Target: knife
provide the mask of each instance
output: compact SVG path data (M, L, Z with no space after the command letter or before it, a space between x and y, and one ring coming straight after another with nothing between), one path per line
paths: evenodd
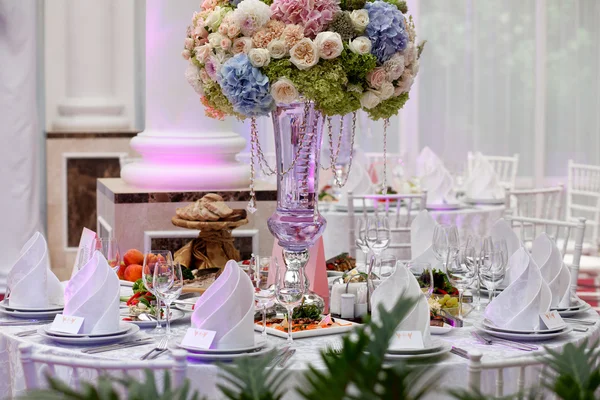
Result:
M119 343L115 343L108 345L99 346L82 350L83 353L89 353L101 351L109 351L112 349L119 348L133 344L149 344L153 342L153 338L149 337L141 338L136 340Z
M272 367L278 364L278 363L287 352L288 352L290 348L289 344L288 346L284 346L279 352L273 359L269 364L268 367Z
M283 368L286 364L287 362L293 355L296 351L296 349L291 349L285 354L279 363L278 366Z

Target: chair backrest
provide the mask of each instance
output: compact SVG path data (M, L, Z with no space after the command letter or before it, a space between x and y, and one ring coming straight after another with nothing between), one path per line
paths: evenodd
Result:
M580 217L584 217L588 220L586 222L590 227L586 240L590 242L595 250L598 246L599 242L600 206L600 166L587 165L574 163L572 159L568 161L568 178L566 192L566 216L567 220L575 220Z
M512 156L496 156L482 155L489 162L496 173L499 183L509 189L515 189L516 177L518 170L519 158L519 154L515 154ZM475 155L472 152L468 152L468 170L469 176L472 172Z
M388 249L410 249L410 238L407 242L393 243L394 233L409 233L412 221L417 214L425 208L428 193L424 191L420 194L397 194L377 195L373 194L361 195L355 195L351 192L348 192L349 242L350 255L356 256L356 227L355 219L356 215L354 201L360 199L362 206L362 211L359 215L365 219L370 215L380 215L383 213L389 220L391 235L391 242ZM406 213L401 211L405 209Z
M367 171L372 180L372 183L377 184L382 184L383 176L383 171L384 161L387 165L387 183L389 187L392 183L393 170L396 166L403 163L403 158L401 154L397 153L387 153L385 157L383 152L366 152L364 154L367 161Z
M548 219L561 219L563 185L553 187L522 190L507 190L505 201L506 212L515 216Z
M495 390L494 397L505 397L505 383L510 384L516 383L515 387L510 390L512 395L520 394L524 392L526 381L526 370L528 367L531 369L536 367L543 366L542 361L534 356L502 359L491 361L481 362L482 353L476 350L472 350L468 352L469 359L468 368L468 388L474 391L481 392L482 372L486 371L490 371L495 374ZM531 382L527 388L542 388L543 367L537 376L537 382ZM514 376L515 368L518 369L516 380ZM483 393L486 395L492 395L489 393ZM545 399L550 398L546 396Z
M125 378L133 372L148 369L155 371L168 371L172 373L171 382L173 387L181 386L186 378L187 368L186 358L188 353L183 350L172 350L173 361L141 361L105 360L58 356L41 353L33 351L33 344L22 344L19 348L25 380L25 385L28 390L40 388L44 384L38 378L38 370L42 379L47 372L54 377L56 372L55 368L61 366L69 369L72 382L68 384L76 389L80 389L82 373L87 381L101 376L114 374L120 378Z
M557 243L562 244L560 249L563 259L567 251L568 244L571 237L574 241L574 248L572 264L570 267L571 277L571 294L575 296L577 289L577 285L584 238L586 225L586 218L580 218L577 222L541 219L522 217L517 217L510 215L506 215L505 219L516 231L520 233L520 238L526 245L539 235L544 232ZM526 232L531 231L531 236Z

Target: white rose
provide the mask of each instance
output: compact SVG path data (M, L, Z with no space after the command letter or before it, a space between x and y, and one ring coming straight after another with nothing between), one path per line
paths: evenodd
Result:
M317 47L312 40L305 38L294 45L290 50L290 60L297 68L301 70L305 70L310 68L318 63L319 59L318 51Z
M204 21L206 27L208 27L211 31L216 32L218 29L224 17L230 10L216 6L212 12L208 16Z
M194 45L194 39L190 38L186 38L185 41L185 49L189 50L193 49Z
M225 39L228 39L228 37L221 34L217 32L218 33L212 33L208 35L208 43L214 48L221 48L222 41Z
M239 37L241 38L236 38L233 43L232 51L234 54L243 53L241 52L248 54L249 52L252 48L253 47L252 40L250 37Z
M269 52L271 57L275 59L279 59L285 57L287 54L287 48L285 42L282 40L276 39L278 40L273 40L267 45L267 49Z
M400 77L404 71L405 67L404 57L397 53L391 58L383 63L383 67L387 75L387 79L390 81L394 81L400 78Z
M343 49L343 45L340 34L336 32L324 31L326 32L320 32L315 38L314 42L318 50L319 57L326 59L332 59L338 57L341 53Z
M364 92L363 93L360 100L361 106L363 108L367 109L371 109L375 107L379 104L381 100L379 96L372 91L368 90Z
M372 92L376 93L379 96L382 101L391 98L394 94L395 89L393 84L390 82L384 81L378 91L376 90Z
M268 49L257 48L249 50L248 57L250 61L253 66L259 68L268 65L270 61L270 55Z
M293 83L288 79L284 77L277 80L271 87L271 94L276 103L281 104L288 104L292 103L296 101L299 95L297 90Z
M206 63L206 62L208 58L212 53L212 48L210 44L204 44L206 45L199 46L194 49L195 55L196 60L200 63L202 64Z
M349 47L352 52L359 54L366 54L370 53L372 45L370 39L364 36L360 36L349 42Z
M181 54L184 59L189 60L191 56L191 52L189 50L185 49L184 49Z
M366 28L369 23L369 18L368 11L364 9L358 9L360 10L355 10L350 13L351 22L356 31L362 33Z
M202 86L202 81L200 75L200 69L196 66L194 64L190 63L186 69L185 74L186 79L189 83L199 95L203 95L204 93Z

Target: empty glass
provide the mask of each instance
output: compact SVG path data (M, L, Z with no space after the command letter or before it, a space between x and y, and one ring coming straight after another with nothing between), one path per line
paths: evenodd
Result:
M262 312L262 322L263 326L262 337L266 338L267 334L266 329L266 310L273 305L273 301L275 297L275 284L268 284L268 277L271 264L271 257L264 257L254 256L254 258L256 269L254 274L255 278L255 301L257 306Z
M365 217L356 219L355 242L356 246L364 253L365 257L364 265L367 265L368 259L369 247L367 243L366 239L367 219Z
M435 254L438 260L442 261L445 269L447 268L447 265L455 260L459 250L459 237L457 227L454 225L439 224L435 226L434 231L432 247Z
M397 257L393 255L389 254L384 254L381 258L379 269L379 278L384 279L392 275L396 269L397 261Z
M156 313L157 323L156 327L153 331L153 333L158 334L162 333L161 320L161 303L155 291L153 282L154 278L154 271L158 262L163 262L169 264L173 264L173 258L171 252L167 250L152 250L144 256L144 260L142 268L142 281L147 290L156 297Z
M452 284L456 287L459 292L459 318L463 318L462 302L464 291L478 279L477 266L474 259L475 255L475 251L473 247L469 245L465 245L459 253L458 262L449 263L447 270L447 274Z
M486 287L489 293L489 303L494 299L495 291L503 281L505 276L506 266L505 258L507 254L503 253L501 244L495 246L491 237L486 237L484 240L481 257L481 262L479 267L481 280Z
M430 263L422 262L409 262L405 265L411 273L416 277L419 284L423 292L427 298L430 298L433 293L435 285L434 283L433 272Z
M168 336L173 335L170 328L171 308L171 303L181 295L183 287L183 281L181 265L178 263L164 261L158 261L155 265L153 279L153 285L157 299L159 298L166 304L166 335Z
M387 249L390 243L391 233L387 217L383 216L374 216L367 218L366 241L369 249L372 251L376 258L376 262L379 267L380 257L383 251Z
M117 273L120 267L121 259L119 248L116 239L111 237L112 238L95 238L95 249L101 252L108 262L111 268Z
M275 292L277 301L286 308L288 317L288 335L287 342L290 346L293 342L292 334L293 314L294 307L300 305L306 291L306 280L303 274L303 269L297 269L287 268L287 266L280 266L276 259L274 260L276 267Z

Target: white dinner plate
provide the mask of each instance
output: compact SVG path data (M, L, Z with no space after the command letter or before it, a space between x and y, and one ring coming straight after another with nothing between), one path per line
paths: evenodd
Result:
M16 318L31 319L53 319L56 315L61 313L64 310L62 309L54 311L38 312L29 311L29 312L20 311L16 311L4 309L0 309L0 312L11 316Z
M388 360L413 359L423 359L436 356L439 356L450 352L452 348L451 344L443 342L443 346L434 351L426 353L401 354L395 353L389 353L389 352L385 354L385 359Z
M175 308L181 311L186 312L192 312L193 310L193 304L187 304L189 305L183 304L174 304Z
M156 321L123 321L122 319L129 316L129 308L125 309L122 309L120 313L120 317L123 323L128 325L133 324L138 326L142 328L149 328L156 327ZM171 308L171 318L170 322L174 322L181 319L185 318L186 314L182 310ZM165 318L161 318L161 322L165 322Z
M463 199L466 203L478 205L501 205L505 203L505 199L482 199L468 198Z
M91 345L108 343L121 341L134 335L139 332L140 328L136 325L128 324L129 330L124 333L119 335L95 337L83 336L85 337L66 337L50 335L45 332L43 328L38 329L38 334L43 337L59 344L76 345Z
M134 282L123 280L118 281L120 282L120 286L128 287L132 287L135 282Z
M446 334L453 330L455 328L454 327L448 324L444 323L444 326L430 326L430 333L434 335L441 335Z
M555 338L569 333L572 331L572 327L568 326L562 330L557 332L540 334L536 333L530 334L516 333L502 332L486 328L480 324L474 324L475 328L484 332L492 336L509 340L528 341L541 341Z
M396 349L388 348L387 353L390 354L400 354L404 355L409 354L418 354L431 353L435 352L444 347L444 345L447 343L437 338L432 338L428 344L424 348L420 349Z
M582 308L584 308L587 303L579 299L578 300L577 304L572 306L566 307L551 307L551 310L564 311L572 311L579 310Z
M343 333L350 331L359 324L339 318L334 318L335 322L339 322L343 324L348 324L348 325L324 328L303 331L293 332L292 337L293 339L297 339ZM286 339L288 336L287 330L281 331L267 326L266 333ZM257 331L262 332L262 323L255 323L254 330Z
M121 335L127 333L130 327L125 323L120 323L119 328L114 332L91 334L74 334L62 332L53 331L50 329L52 324L45 325L41 327L47 335L55 336L60 337L88 337L92 338L96 337L113 336Z
M450 203L446 204L427 204L426 207L427 210L438 211L442 211L457 210L463 208L463 205L459 203Z
M208 353L197 353L187 352L187 358L203 361L230 361L244 357L252 357L263 356L274 349L274 347L272 344L268 344L268 345L254 351L241 353L229 353L225 354L221 353L220 354Z
M528 334L545 334L558 332L563 330L568 326L565 324L562 326L549 329L528 330L518 329L513 329L503 328L495 326L490 320L485 320L481 323L484 328L496 331L509 333Z
M15 307L9 305L8 299L5 299L0 302L0 309L11 311L34 312L39 312L62 311L64 308L64 306L58 305L46 307Z
M582 308L577 309L558 311L558 314L562 317L568 317L573 316L581 312L583 312L588 310L592 307L587 303L581 307Z
M177 346L188 351L189 352L201 354L212 354L216 355L221 354L236 354L254 352L268 345L266 340L259 340L252 346L243 348L233 349L200 349L182 345L180 342Z

